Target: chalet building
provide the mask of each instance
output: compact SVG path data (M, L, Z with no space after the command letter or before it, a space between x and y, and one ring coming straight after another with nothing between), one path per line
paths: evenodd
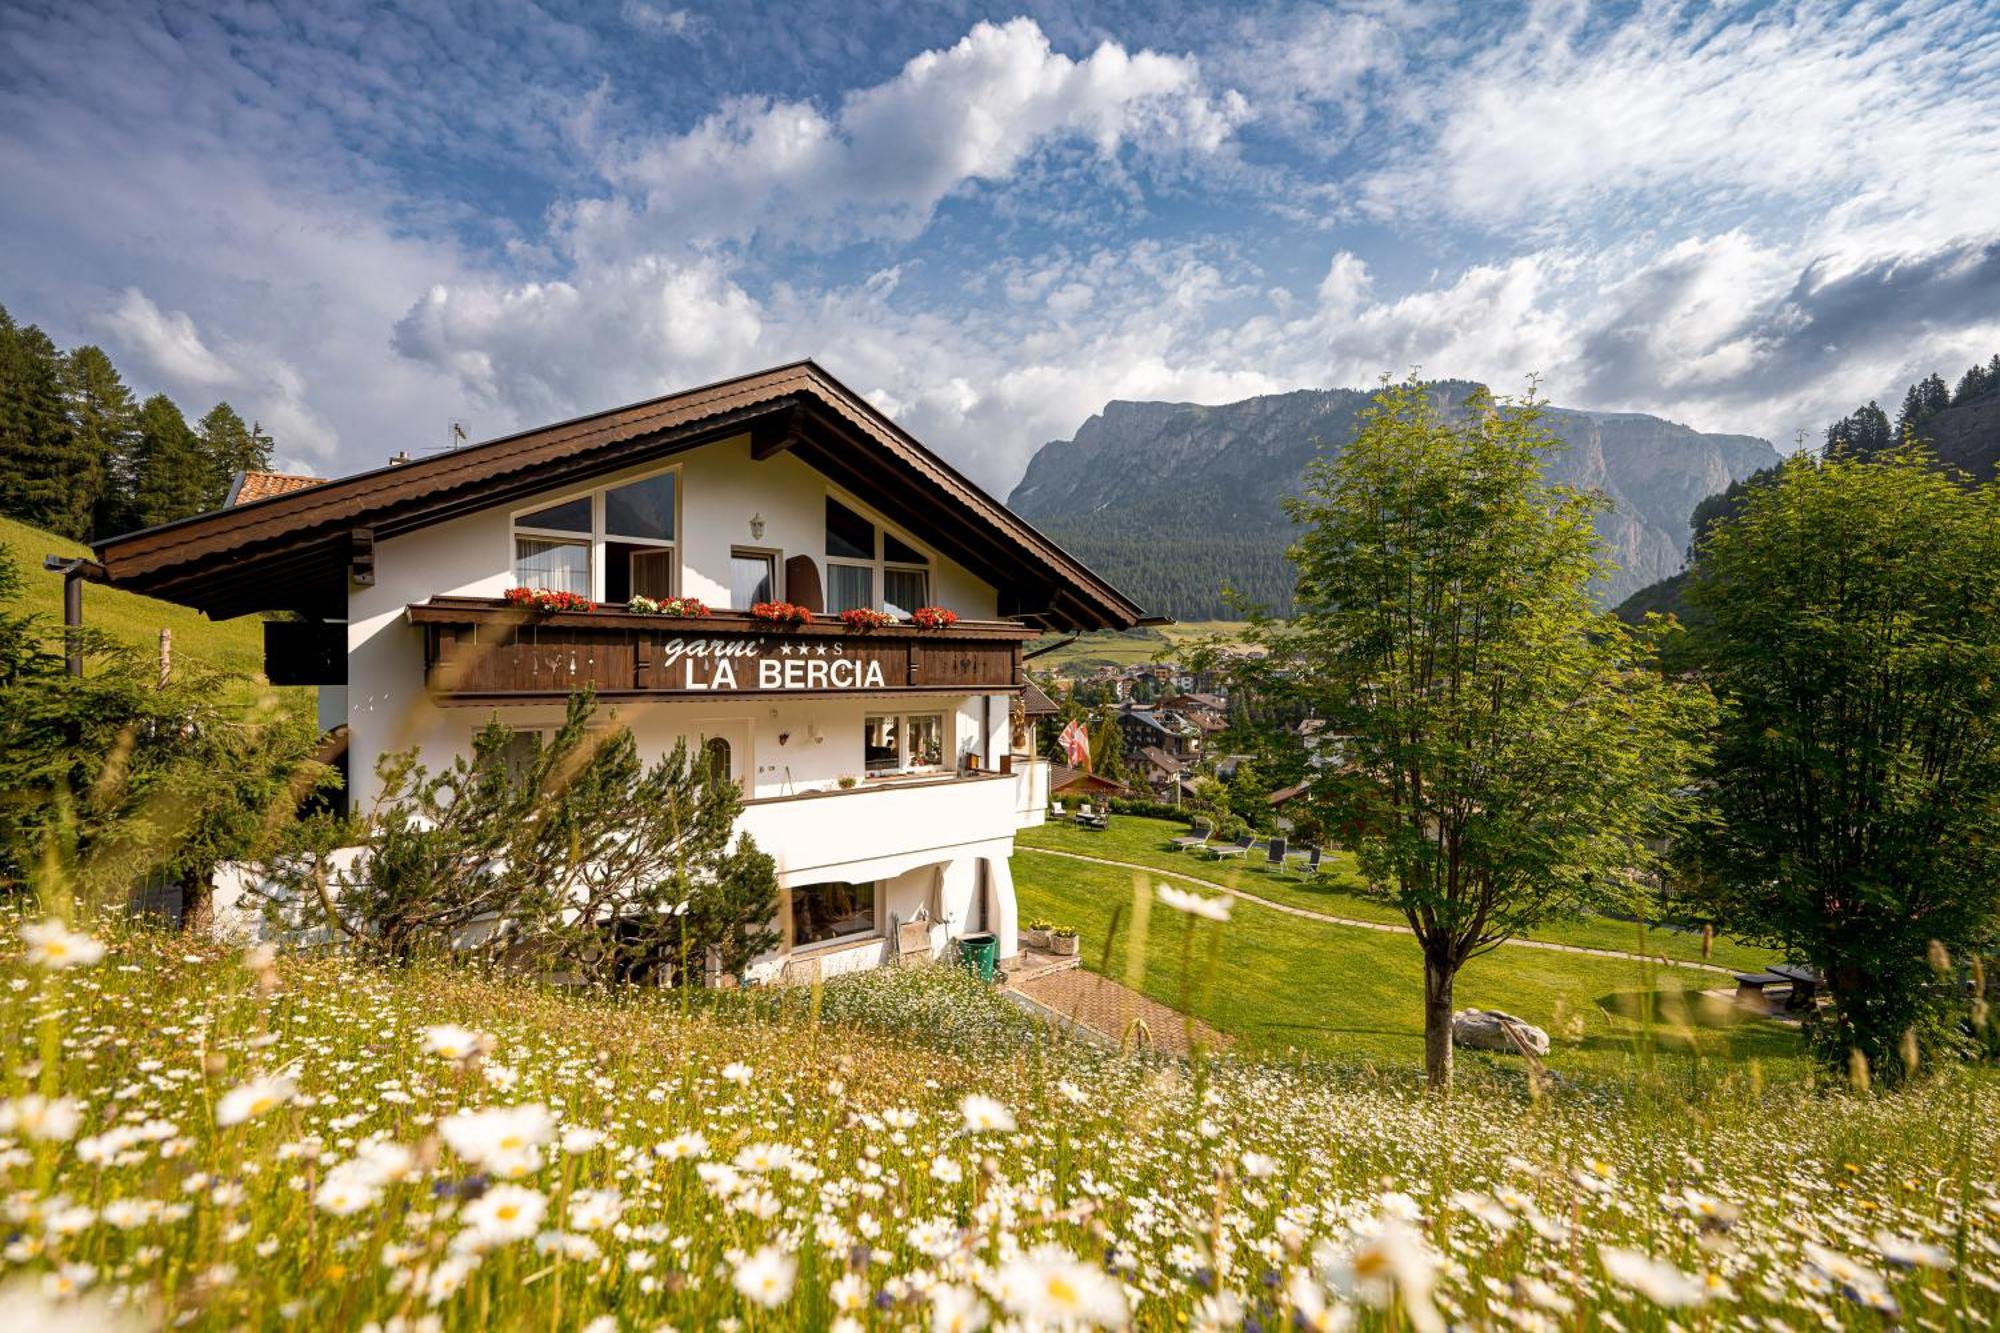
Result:
M755 977L830 975L882 960L905 924L928 920L934 950L965 932L992 931L1005 958L1015 952L1017 916L1009 866L1015 830L1043 819L1049 786L1024 702L1023 643L1045 632L1134 627L1140 609L813 363L801 362L348 477L236 497L232 507L97 543L95 578L225 617L260 611L295 613L266 625L267 673L274 683L317 685L322 726L345 729L351 799L372 801L378 757L413 747L434 771L469 751L472 735L494 716L523 733L552 731L571 692L589 685L651 758L685 740L742 790L741 827L778 863L783 946L754 969ZM538 611L507 600L519 588L572 594L585 609ZM752 608L785 601L808 610L811 624L774 623ZM841 611L886 612L892 623L866 630L842 624ZM681 618L648 610L674 598L700 602Z
M1200 755L1201 731L1173 711L1140 705L1123 705L1115 715L1123 749L1127 756L1136 760L1149 747L1158 748L1184 762Z

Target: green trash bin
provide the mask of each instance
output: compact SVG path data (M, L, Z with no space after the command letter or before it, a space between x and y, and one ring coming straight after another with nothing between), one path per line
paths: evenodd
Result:
M961 936L958 942L961 963L975 973L982 981L990 983L995 980L998 957L998 941L996 936L988 932L978 932Z

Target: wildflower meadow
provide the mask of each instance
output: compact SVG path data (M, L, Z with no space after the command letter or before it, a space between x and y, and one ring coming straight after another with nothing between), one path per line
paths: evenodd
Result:
M1989 1077L1954 1073L1895 1097L1763 1083L1746 1070L1689 1083L1669 1058L1629 1078L1538 1087L1497 1074L1467 1079L1448 1099L1423 1092L1409 1076L1290 1062L1122 1054L1063 1038L955 969L886 972L790 993L564 992L448 967L383 970L342 958L286 957L119 925L72 927L12 914L5 923L0 1179L7 1215L0 1327L286 1327L623 1329L1556 1328L1988 1327L2000 1308L2000 1101Z

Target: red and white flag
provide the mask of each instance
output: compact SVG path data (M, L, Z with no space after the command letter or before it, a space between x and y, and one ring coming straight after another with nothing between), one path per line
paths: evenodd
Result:
M1088 731L1080 720L1071 720L1059 735L1058 740L1074 767L1088 770L1090 759Z

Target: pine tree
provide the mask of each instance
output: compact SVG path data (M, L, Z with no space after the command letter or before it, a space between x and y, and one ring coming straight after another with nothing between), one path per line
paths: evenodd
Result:
M273 440L256 424L246 425L229 403L218 402L200 421L198 428L209 473L203 508L217 508L224 504L233 478L239 472L269 470Z
M138 410L133 395L102 348L87 344L71 351L63 360L63 377L71 424L78 436L80 456L87 456L93 469L90 532L101 536L125 530L133 486L138 438Z
M1958 383L1951 400L1953 406L1964 404L1980 397L2000 386L2000 355L1996 355L1992 363L1984 366L1975 364L1967 370Z
M141 406L139 414L139 444L133 494L132 522L135 527L149 527L203 511L213 475L199 437L187 424L178 407L163 394L155 394Z
M1115 781L1122 781L1124 769L1122 737L1115 716L1107 713L1092 737L1090 747L1093 772L1098 776Z
M42 528L70 537L81 537L87 532L94 489L95 467L78 453L80 446L65 409L61 357L48 337L35 325L19 326L0 308L0 511Z
M1867 405L1828 427L1825 433L1827 453L1866 459L1887 451L1895 441L1887 415L1872 399Z

